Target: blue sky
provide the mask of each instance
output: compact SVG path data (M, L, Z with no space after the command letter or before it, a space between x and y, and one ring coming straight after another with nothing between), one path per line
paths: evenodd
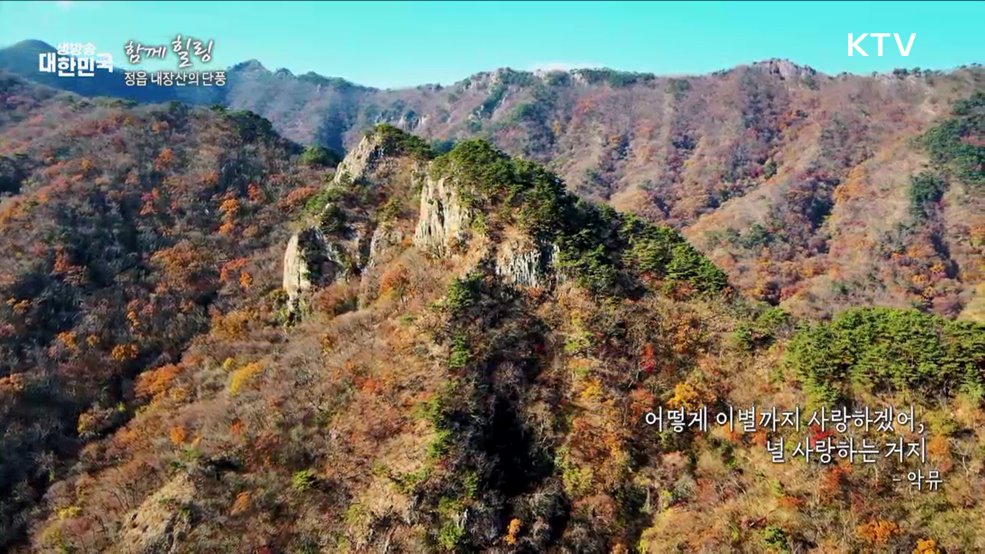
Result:
M270 69L285 67L296 73L311 71L377 87L395 87L437 82L448 84L480 71L503 67L523 69L599 66L661 74L704 73L771 57L787 58L829 73L887 71L896 67L945 69L985 60L985 2L815 2L675 2L669 3L617 2L435 2L431 3L255 2L182 3L178 2L0 2L0 47L31 37L49 42L93 42L99 50L112 53L117 64L124 65L123 45L129 38L147 44L165 44L178 33L215 41L213 67L223 67L255 57ZM873 41L867 58L846 56L848 33L883 32L917 35L908 58L899 57L893 38L887 40L885 57L875 57ZM171 53L167 67L177 66Z

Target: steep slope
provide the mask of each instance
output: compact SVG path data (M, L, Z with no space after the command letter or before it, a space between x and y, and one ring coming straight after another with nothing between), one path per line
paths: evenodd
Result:
M320 185L321 171L294 163L301 148L274 135L268 122L251 114L189 109L185 106L130 108L118 100L87 100L0 75L0 214L0 393L0 550L22 530L27 514L53 480L68 469L87 443L116 429L134 414L133 379L145 370L174 363L191 339L244 303L257 301L265 280L276 283L279 276L280 246L289 234L286 224L300 213L306 200Z
M672 230L575 199L558 177L537 164L509 157L483 141L464 141L440 157L421 139L384 125L361 138L327 184L309 198L291 237L274 232L284 251L282 282L263 278L241 308L215 318L208 332L194 339L178 360L138 375L134 402L147 401L131 421L86 448L73 469L58 474L30 530L30 550L241 552L487 551L492 552L841 551L934 549L974 551L985 547L977 522L982 516L982 404L985 328L906 310L858 310L794 332L788 313L743 301L728 287L723 273ZM808 401L884 405L918 402L920 420L930 422L931 460L947 478L942 492L913 494L891 478L916 466L882 458L871 464L772 463L766 441L807 439L789 430L750 433L719 427L707 433L660 431L645 423L645 414L659 406L675 408L770 406L789 410Z

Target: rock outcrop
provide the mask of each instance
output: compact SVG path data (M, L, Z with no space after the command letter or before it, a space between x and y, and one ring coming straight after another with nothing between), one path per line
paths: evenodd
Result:
M146 499L139 508L129 515L123 531L123 539L119 543L122 547L116 552L169 553L182 551L179 546L181 536L191 528L187 507L195 499L196 487L188 475L182 473Z
M774 58L764 61L753 63L752 67L761 69L770 74L779 76L782 80L797 79L802 79L817 76L817 71L811 67L799 65L785 59L778 59Z
M491 263L496 274L508 284L523 287L548 287L557 280L554 265L559 250L555 244L541 244L515 228L510 228L496 241L475 241L475 225L477 214L463 199L463 192L451 176L440 177L428 176L422 186L419 216L414 237L415 246L435 256L445 257L477 245L480 250L474 253L478 255L473 261L484 259Z
M412 242L416 248L433 256L442 258L461 255L460 265L472 267L479 264L487 265L507 284L522 287L548 288L557 283L560 276L555 267L559 248L554 244L538 242L512 225L499 229L494 238L481 229L478 219L482 217L467 199L476 192L462 187L454 173L439 176L420 160L416 160L409 175L400 174L416 186L407 186L408 191L420 187L419 209ZM359 274L362 286L369 287L376 277L372 269L391 260L404 244L409 229L392 221L379 221L377 212L347 212L345 230L328 234L318 227L307 228L291 237L284 256L283 287L288 297L288 311L292 319L300 316L304 293ZM346 188L359 181L359 186L387 186L386 181L399 167L400 152L388 152L388 142L378 134L369 134L342 161L335 174L334 185Z
M301 294L316 285L324 285L346 277L345 251L337 245L330 243L318 228L309 228L293 235L289 241L284 257L283 286L288 295L288 308L291 313L296 313Z
M495 273L507 283L517 286L542 288L548 286L555 277L554 266L558 253L558 247L552 244L544 245L539 245L527 240L509 240L501 244L496 254L494 267Z
M358 181L365 178L378 169L380 165L389 162L392 152L388 152L384 141L379 134L373 133L363 137L355 148L348 153L338 167L333 180L334 184L341 184L345 178L354 181Z
M400 234L388 228L375 228L371 217L349 213L344 231L328 236L318 227L310 227L292 236L285 250L283 272L283 287L288 296L288 313L293 318L299 314L302 295L313 288L323 286L346 279L353 272L372 265L379 252L391 244L399 242L402 238ZM386 141L376 132L365 136L356 148L348 153L338 167L333 178L333 187L350 187L355 182L370 180L385 166L393 161L392 153L387 152ZM322 208L323 213L335 207L331 203Z
M470 229L473 219L473 212L463 201L457 188L449 177L435 178L429 175L422 186L419 218L414 237L414 243L418 248L439 256L447 255L455 248L466 243L470 235Z
M403 233L399 230L387 224L382 224L375 229L370 240L368 257L365 263L365 267L373 267L378 264L386 251L395 246L400 244L404 237Z

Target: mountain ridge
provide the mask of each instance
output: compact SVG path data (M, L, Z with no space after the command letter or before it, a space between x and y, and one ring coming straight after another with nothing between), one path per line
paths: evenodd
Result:
M364 130L385 122L447 146L470 137L486 138L504 151L550 165L577 194L676 228L729 272L736 286L763 299L809 313L830 313L853 302L919 305L945 314L980 314L981 294L974 256L979 214L962 206L975 196L959 183L940 199L940 219L910 218L907 199L910 177L926 169L929 161L917 137L949 119L950 106L983 88L983 72L977 65L951 72L904 70L876 76L824 75L786 61L775 59L696 77L661 77L645 74L586 69L538 74L504 69L478 73L453 85L390 90L367 89L346 81L271 71L252 63L230 72L227 86L190 100L258 113L271 121L275 130L296 142L344 151L356 146ZM938 258L913 275L903 247L872 248L893 242L925 242ZM877 218L860 218L865 203L882 215ZM948 271L931 271L941 263Z
M341 162L322 148L304 148L275 134L270 122L249 111L79 98L4 76L0 91L0 244L11 260L0 275L0 419L4 428L0 476L0 542L12 552L277 552L454 551L591 553L798 550L981 550L982 424L984 328L911 309L855 307L825 322L749 299L676 231L574 196L560 176L532 160L512 157L485 139L460 139L450 149L386 124L363 133ZM920 466L880 456L874 464L773 463L767 444L822 440L813 429L674 431L647 425L651 410L770 406L791 410L813 402L894 407L916 402L920 420L929 422L928 457L946 479L942 492L914 494L892 479ZM951 151L952 127L965 128L977 102L954 106L954 121L930 136L933 173L917 179L912 215L940 223L941 198L981 177L966 149ZM792 183L769 185L807 228L825 208L834 169L822 167Z
M746 67L759 67L786 74L801 73L822 76L868 76L891 75L905 68L898 68L886 71L825 73L806 64L801 64L788 58L771 57L698 73L656 73L647 71L623 70L606 66L582 67L567 69L516 69L509 66L504 66L489 70L480 70L448 83L428 82L392 87L381 87L359 84L344 77L327 75L311 70L301 73L297 73L289 68L283 67L271 71L260 60L253 58L232 64L224 69L229 70L254 69L276 74L280 72L296 77L308 75L315 79L322 79L343 82L361 89L382 92L390 92L433 87L448 87L467 82L477 78L504 72L509 72L540 76L563 73L570 75L594 71L606 71L629 75L645 75L660 79L695 78L722 74ZM38 39L25 39L0 49L0 55L26 51L33 54L56 51L54 46ZM944 69L926 70L932 73L945 74L980 66L980 63L971 62ZM20 71L12 71L22 77L32 79ZM0 69L11 69L0 66Z

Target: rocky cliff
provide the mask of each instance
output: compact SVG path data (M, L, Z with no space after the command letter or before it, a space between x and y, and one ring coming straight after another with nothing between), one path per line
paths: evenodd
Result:
M24 518L26 535L11 552L420 552L913 551L982 552L982 474L981 427L985 328L910 310L855 309L829 322L797 322L785 311L745 300L718 269L675 231L574 197L555 174L529 161L509 157L483 140L464 141L442 155L408 135L385 128L371 132L356 158L343 162L346 178L306 166L289 181L272 171L261 183L284 186L272 203L259 202L252 167L213 199L226 215L191 232L172 226L158 236L176 243L147 260L149 279L131 292L156 294L137 303L127 296L101 296L79 316L80 326L42 343L21 333L28 316L39 320L73 300L48 301L86 273L73 267L98 257L69 257L72 248L114 227L115 209L95 228L47 228L23 242L24 214L0 210L0 238L25 266L0 303L0 348L42 356L45 372L25 380L26 360L0 382L4 471L24 465L46 486L33 505L9 511L27 489L16 482L0 500L0 516ZM922 466L882 456L873 464L818 464L792 456L777 465L764 445L776 440L816 442L813 430L656 429L644 415L653 410L769 406L788 411L832 397L884 406L925 399L917 411L928 424L928 460L946 479L941 490L916 494L902 478ZM92 408L59 421L81 448L52 463L47 444L17 455L46 430L55 400L86 387L78 371L96 373L120 367L120 381L92 381ZM109 178L74 189L56 180L26 202L36 225L60 221L55 207L103 184L118 186L125 180ZM52 282L32 312L27 292L39 276L30 254L50 236L77 238L49 254ZM155 221L155 194L179 194L190 179L148 183L130 202L148 204L137 225ZM148 350L188 317L206 328L189 343ZM304 316L282 326L282 281ZM215 294L238 299L230 308L189 311ZM238 248L257 237L257 223L265 207L268 216L270 241ZM208 111L201 133L238 122ZM183 242L219 228L216 240L193 251ZM296 162L299 152L276 149L267 163ZM65 380L42 403L36 399L54 374ZM136 129L149 130L170 114L155 112ZM50 170L37 147L37 183ZM195 195L176 214L200 214ZM86 214L102 199L91 195L77 213ZM283 253L285 279L271 271ZM103 198L136 193L124 186ZM88 368L97 346L107 353ZM237 159L254 159L244 144ZM215 289L200 286L214 273Z
M505 282L516 286L544 288L554 283L560 275L557 271L556 264L559 254L559 248L553 244L539 244L526 238L521 238L503 242L496 253L494 271Z
M447 177L434 178L429 175L423 184L420 196L420 211L413 242L420 248L440 256L448 254L456 248L465 244L471 232L472 211L464 203L458 190Z
M488 263L505 283L521 287L547 287L554 283L559 250L556 244L536 239L511 224L498 230L496 239L492 240L485 225L489 215L480 213L469 203L483 193L465 182L452 171L440 173L429 160L409 159L390 135L392 127L367 134L339 165L327 190L376 190L394 180L393 174L403 161L410 163L405 176L409 192L407 201L417 203L417 217L413 226L412 245L432 258L466 257L471 260L465 270ZM283 287L287 294L289 313L296 315L302 311L304 295L319 287L324 287L376 266L380 258L403 242L405 230L382 217L382 208L363 213L344 212L345 228L328 235L317 222L294 234L288 243L283 263ZM337 204L328 203L320 210L321 216L339 208Z
M346 259L347 254L342 246L329 240L320 229L313 227L302 230L291 237L286 248L283 265L283 287L288 295L289 312L295 313L299 310L302 294L308 291L314 286L321 286L344 279L348 274Z

